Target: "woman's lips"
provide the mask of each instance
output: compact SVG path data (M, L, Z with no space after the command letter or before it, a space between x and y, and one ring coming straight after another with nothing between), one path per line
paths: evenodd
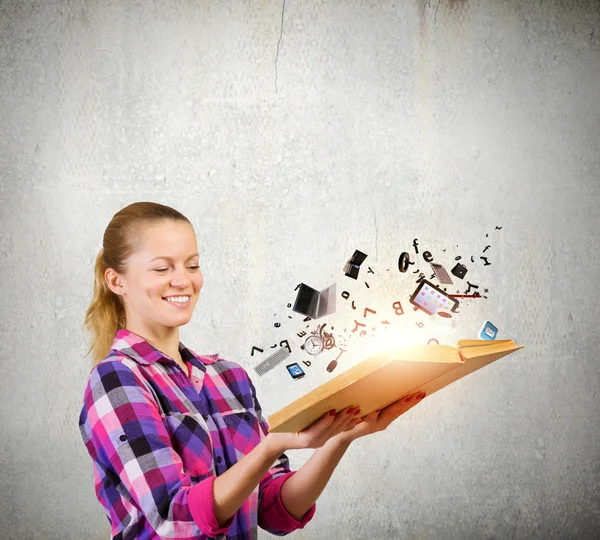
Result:
M189 306L191 301L191 297L185 302L171 302L163 298L164 301L171 306L181 309L185 308Z

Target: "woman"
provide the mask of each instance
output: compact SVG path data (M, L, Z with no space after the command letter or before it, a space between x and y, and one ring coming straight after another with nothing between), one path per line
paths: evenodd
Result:
M269 433L252 381L242 367L217 355L200 356L179 341L179 327L189 322L203 283L194 228L186 217L170 207L149 202L132 203L114 215L104 234L103 247L96 259L94 297L86 313L85 325L92 335L93 364L86 387L79 422L82 437L93 462L96 494L112 527L112 539L155 538L190 539L256 539L258 526L280 537L306 525L316 511L315 503L352 440L385 429L392 421L417 403L424 393L407 402L399 402L360 419L360 411L353 408L327 414L301 433ZM285 450L317 449L301 470L291 471Z

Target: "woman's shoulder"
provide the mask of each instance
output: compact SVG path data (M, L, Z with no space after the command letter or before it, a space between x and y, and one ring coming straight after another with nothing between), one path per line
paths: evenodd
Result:
M90 370L90 375L112 371L119 370L134 370L139 366L136 362L128 356L124 354L120 354L112 350L106 357L92 366Z
M142 367L134 360L126 355L120 354L112 351L105 358L91 366L86 383L84 393L86 395L96 389L97 394L99 388L108 388L118 386L125 386L134 384L138 386L148 387L147 383L149 376Z

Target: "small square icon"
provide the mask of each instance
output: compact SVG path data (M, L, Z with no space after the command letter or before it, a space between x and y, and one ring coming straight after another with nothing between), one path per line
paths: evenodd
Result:
M466 266L462 265L461 263L457 263L455 267L451 270L451 273L455 276L461 279L463 279L467 272L467 270Z
M304 377L305 374L301 367L300 367L298 363L294 363L294 364L287 365L286 368L294 380Z
M499 329L488 320L483 324L479 334L479 338L486 340L495 340Z

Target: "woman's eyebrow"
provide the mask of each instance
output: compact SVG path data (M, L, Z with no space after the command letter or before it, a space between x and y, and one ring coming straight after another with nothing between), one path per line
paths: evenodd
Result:
M152 262L157 259L165 259L170 261L174 260L171 257L167 256L159 256L147 262ZM197 256L199 256L199 252L195 254L190 256L185 260L187 261Z

